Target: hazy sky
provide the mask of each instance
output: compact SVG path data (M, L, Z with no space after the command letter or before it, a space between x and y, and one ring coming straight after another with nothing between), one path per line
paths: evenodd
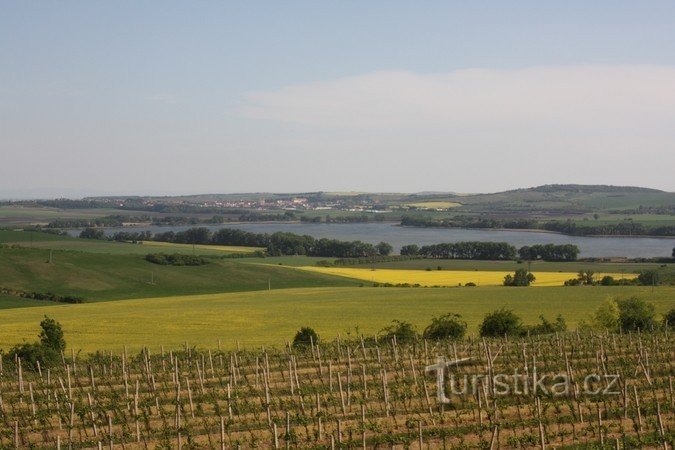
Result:
M363 190L408 192L429 190L483 192L550 183L574 183L640 185L675 191L675 1L455 1L264 1L67 1L41 2L0 0L0 198L74 196L109 194L163 194L269 191Z

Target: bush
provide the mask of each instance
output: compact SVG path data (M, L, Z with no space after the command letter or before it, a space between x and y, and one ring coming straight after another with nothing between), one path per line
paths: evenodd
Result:
M396 338L397 343L402 344L407 344L415 342L418 336L417 332L413 324L403 321L394 320L390 326L384 328L381 332L386 339L391 339Z
M525 269L517 269L513 275L506 275L504 279L503 286L529 286L536 279L534 275Z
M534 335L545 334L552 334L558 332L564 332L568 329L564 318L559 314L554 322L550 322L542 315L540 315L541 324L525 327L523 334L528 334Z
M92 228L84 228L79 235L80 238L89 239L104 239L105 237L104 231L100 229Z
M663 326L671 328L675 328L675 308L674 308L664 315L663 322Z
M631 298L616 300L619 311L619 325L622 331L651 331L656 327L655 313L655 309L654 305L636 297Z
M40 323L41 331L39 336L40 341L32 343L24 343L14 347L9 351L12 358L17 357L30 364L36 367L38 361L43 365L53 365L59 363L61 352L66 349L66 344L60 324L53 319L46 316Z
M521 319L513 311L502 308L486 315L480 327L480 335L486 337L498 337L508 335L518 335L522 332Z
M298 348L306 348L314 344L318 344L319 340L319 337L315 330L309 327L302 327L296 334L293 340L293 347Z
M601 330L607 330L611 332L616 332L619 328L619 309L615 300L611 299L607 299L595 312L593 316L592 321L594 328Z
M615 280L612 276L606 275L601 279L600 283L601 285L606 286L616 285L617 284Z
M199 256L180 254L174 254L154 253L152 254L147 254L145 258L148 262L161 265L186 266L197 266L209 264L209 260Z
M658 285L659 283L659 274L657 270L645 270L640 273L637 278L639 283L643 285L649 286Z
M438 317L434 317L430 325L424 330L423 337L426 339L434 340L447 339L460 339L464 337L467 329L467 324L462 320L460 315L449 313Z

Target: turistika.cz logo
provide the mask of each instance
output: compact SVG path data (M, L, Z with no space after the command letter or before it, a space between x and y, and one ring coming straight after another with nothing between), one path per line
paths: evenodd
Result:
M443 357L438 357L436 364L425 367L426 373L436 373L437 398L440 403L450 403L450 396L476 395L482 388L488 390L492 396L526 396L530 395L559 396L570 396L574 394L574 387L576 383L579 387L579 392L584 395L620 395L619 374L588 374L577 384L567 373L551 374L538 374L535 365L530 373L522 373L516 368L513 373L473 374L457 374L453 372L453 368L473 363L473 358L466 358L455 360L447 360Z

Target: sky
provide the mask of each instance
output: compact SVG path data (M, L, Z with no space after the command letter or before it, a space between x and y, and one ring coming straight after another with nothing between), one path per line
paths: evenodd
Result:
M206 193L344 191L407 192L434 191L489 192L554 183L636 185L675 191L675 2L670 1L406 1L98 1L94 0L41 2L0 0L0 198L75 197L94 195L168 195Z

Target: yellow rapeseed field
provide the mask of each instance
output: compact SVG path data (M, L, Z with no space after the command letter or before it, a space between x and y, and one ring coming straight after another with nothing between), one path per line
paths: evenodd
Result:
M298 269L358 279L371 282L399 284L418 284L424 286L455 286L472 282L479 286L489 286L502 285L505 276L512 272L492 271L476 271L444 270L440 271L384 269L378 269L331 267L323 267L303 266ZM533 272L536 278L532 286L562 286L566 280L577 278L577 273L569 272ZM616 279L621 279L623 274L609 273L595 274L598 279L606 275L612 276Z
M213 250L231 253L251 253L260 250L264 250L263 248L236 246L214 245L205 245L197 244L193 247L200 250ZM181 244L168 242L150 241L143 241L142 246L160 247L168 251L172 248L177 249L193 248L192 244Z

